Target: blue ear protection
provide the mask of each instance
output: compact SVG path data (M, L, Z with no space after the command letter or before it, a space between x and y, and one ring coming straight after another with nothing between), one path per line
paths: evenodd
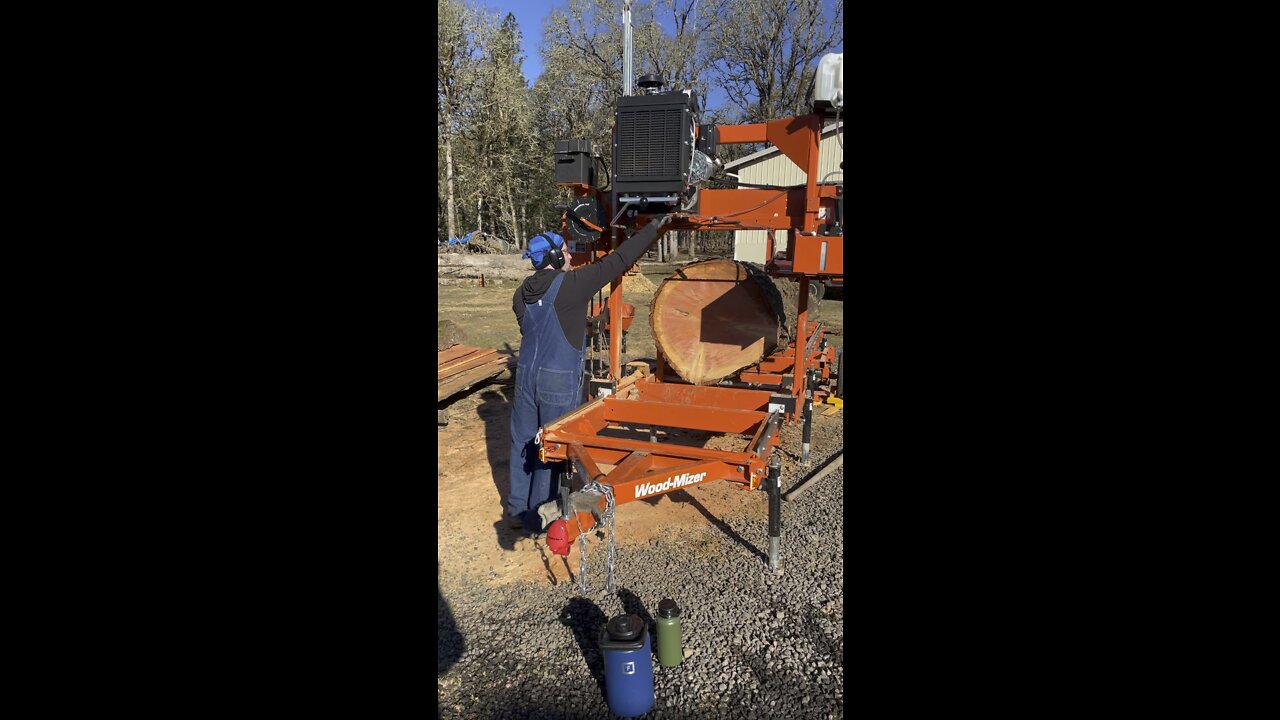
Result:
M530 240L529 249L521 256L532 261L534 269L538 270L548 267L552 267L556 269L562 269L565 263L565 257L563 249L564 239L555 233L541 233Z

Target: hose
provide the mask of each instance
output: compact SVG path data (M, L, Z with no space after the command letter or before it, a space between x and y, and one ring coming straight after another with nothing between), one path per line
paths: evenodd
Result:
M601 192L609 190L611 186L611 168L603 156L595 158L601 163L605 170L606 185L599 189Z

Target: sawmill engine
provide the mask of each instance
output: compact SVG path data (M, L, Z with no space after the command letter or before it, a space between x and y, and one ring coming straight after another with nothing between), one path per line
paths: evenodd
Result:
M617 192L619 206L627 208L630 213L669 213L675 211L697 211L697 193L699 185L709 179L717 166L716 156L718 131L714 124L702 125L695 131L695 119L700 112L697 95L690 91L662 91L663 80L658 75L644 75L638 81L642 94L618 98L613 151L613 190ZM559 140L556 144L556 182L563 185L596 186L599 178L596 174L596 163L604 164L597 148L584 140ZM595 214L592 201L585 201L573 211L588 218ZM606 219L597 218L597 225Z
M714 125L704 125L695 134L695 118L700 112L697 95L690 91L662 91L663 79L656 75L644 75L638 81L642 94L617 99L616 132L613 154L616 171L615 189L621 206L628 204L640 213L670 212L674 210L696 210L697 185L708 179L713 171L716 148Z

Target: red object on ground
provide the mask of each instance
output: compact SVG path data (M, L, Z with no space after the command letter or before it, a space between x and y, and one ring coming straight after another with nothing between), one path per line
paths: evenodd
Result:
M565 556L569 555L570 543L567 524L564 519L556 519L548 528L546 538L548 547L557 555Z

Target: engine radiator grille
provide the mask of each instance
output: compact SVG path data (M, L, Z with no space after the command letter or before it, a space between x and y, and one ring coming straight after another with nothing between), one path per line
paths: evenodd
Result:
M689 93L672 92L659 94L623 97L618 99L615 132L614 161L616 180L615 190L621 194L638 194L648 196L679 194L686 191L692 150L694 101Z
M638 180L677 177L681 175L682 141L681 129L683 114L682 109L675 107L661 108L636 108L620 113L618 132L620 154L618 176Z

